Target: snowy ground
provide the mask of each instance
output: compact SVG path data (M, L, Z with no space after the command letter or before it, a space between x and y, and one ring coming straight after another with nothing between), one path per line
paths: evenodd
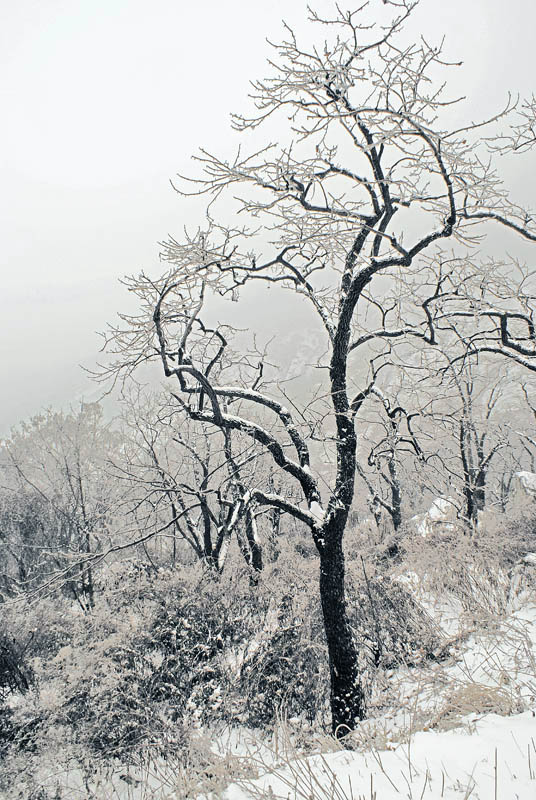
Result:
M218 796L227 800L251 800L255 798L294 800L425 800L440 798L447 800L536 800L536 605L526 604L514 611L496 630L475 632L463 643L453 661L445 665L438 664L421 671L417 680L415 670L393 676L400 699L400 708L366 723L360 735L360 752L331 752L304 758L285 757L274 768L265 763L264 771L256 780L237 782ZM444 607L438 611L443 619L449 610ZM517 708L529 708L522 713L512 713ZM486 713L488 708L501 713Z
M533 596L516 603L506 615L475 624L472 632L457 639L463 618L455 602L444 597L437 604L428 600L428 609L453 642L450 658L415 668L402 668L387 674L374 699L371 719L361 725L353 741L354 750L340 750L332 739L317 744L314 755L305 757L300 749L308 735L296 720L290 720L280 739L259 744L249 732L236 729L225 734L199 736L203 762L212 748L214 761L192 774L169 761L148 766L145 771L113 773L83 777L78 770L55 772L51 765L42 784L54 796L54 785L62 785L62 798L106 800L253 800L260 797L275 800L402 800L536 800L536 606Z
M478 720L472 715L464 720L464 725L459 729L439 733L431 731L415 733L409 742L384 751L372 750L362 753L339 752L293 760L275 774L268 774L252 782L230 786L222 796L227 800L250 800L256 798L319 800L399 800L406 798L419 800L472 798L476 800L533 800L536 796L536 720L534 710L510 717L489 714Z

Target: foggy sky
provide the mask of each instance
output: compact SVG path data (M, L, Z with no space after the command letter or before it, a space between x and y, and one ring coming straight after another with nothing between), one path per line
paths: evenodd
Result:
M281 18L302 31L306 1L254 3L243 0L152 0L3 0L0 30L0 95L4 119L0 131L2 206L0 303L2 388L0 395L0 435L6 435L10 427L47 406L65 407L83 396L90 400L99 394L78 365L94 366L101 342L96 334L131 304L118 280L124 274L158 270L158 241L201 220L200 206L180 198L168 183L177 173L192 172L190 156L201 146L232 157L239 141L229 128L229 112L247 110L248 80L264 76L269 49L264 38L281 39ZM471 97L471 118L493 113L504 105L508 89L525 97L534 91L534 6L530 0L422 0L412 30L419 28L428 41L438 42L446 34L445 55L465 63L452 77L452 93ZM522 172L511 176L518 200L529 203L534 179ZM321 12L334 8L330 0L322 0L312 5Z

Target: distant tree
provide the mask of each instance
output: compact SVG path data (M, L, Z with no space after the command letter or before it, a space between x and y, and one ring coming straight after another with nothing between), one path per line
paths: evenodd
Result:
M0 552L2 556L2 565L0 575L0 601L25 589L34 588L39 585L47 568L47 559L42 551L56 528L56 521L49 503L38 493L30 489L14 491L3 486L0 492Z
M119 437L104 422L101 407L97 404L81 404L79 411L67 413L48 411L21 424L3 444L0 464L2 484L0 511L0 545L16 569L3 578L20 591L34 589L47 583L54 574L61 576L64 584L84 609L92 608L94 600L94 585L91 555L105 547L109 522L119 503L119 497L106 469L107 461L115 450L119 449Z
M411 467L413 481L415 482L416 463L426 463L426 457L412 427L413 418L418 416L418 412L410 412L398 401L395 388L391 387L391 400L378 387L373 386L369 394L376 401L373 415L363 413L359 428L361 435L363 463L358 460L356 464L357 472L369 490L369 504L379 529L385 517L389 520L392 530L398 531L403 521L403 497L408 484L404 477ZM397 550L397 546L393 545L393 555Z
M375 25L369 15L372 5L350 13L340 9L331 20L310 14L326 37L317 47L305 47L287 26L285 41L275 46L271 77L253 83L252 98L256 110L250 117L234 116L234 127L246 135L271 126L278 143L228 160L203 150L198 157L203 173L180 190L209 197L206 226L194 234L164 242L162 257L169 267L160 277L137 276L129 280L129 289L140 298L141 311L110 332L108 345L116 360L104 373L127 377L149 359L159 358L177 406L194 421L212 426L229 437L246 437L262 448L274 467L293 479L297 492L292 499L252 480L244 497L251 506L269 506L291 515L309 528L321 561L319 589L330 665L332 726L338 736L348 732L366 715L365 689L359 667L359 648L347 613L343 540L355 492L357 465L356 419L378 381L378 359L390 359L392 347L432 351L440 340L453 341L447 318L457 310L466 315L475 349L516 347L516 341L500 339L500 329L478 331L478 277L490 274L473 253L476 233L483 237L487 226L500 226L530 241L536 241L536 226L528 213L511 201L499 179L488 144L512 109L480 124L452 123L452 108L436 76L445 65L440 50L406 27L417 4L409 0L385 0L374 5ZM256 360L220 321L228 307L215 296L240 302L242 298L271 305L275 336L285 322L292 326L293 312L287 294L302 308L307 303L324 343L318 348L315 399L304 405L265 357ZM457 251L456 259L442 251L447 242ZM269 292L252 294L253 286L264 286ZM375 358L375 376L368 370Z
M497 377L490 371L480 377L469 359L460 370L453 369L450 378L450 389L447 389L447 381L443 382L444 390L450 401L450 408L437 412L438 422L437 429L449 430L452 438L454 460L443 458L441 466L450 477L454 487L459 488L463 496L462 516L471 526L476 527L479 515L485 509L492 467L502 451L512 443L504 415L501 420L501 401L506 387L504 376Z
M229 435L203 423L197 423L177 410L176 403L170 404L167 397L145 395L125 397L125 446L120 458L114 461L114 472L121 481L129 486L131 509L140 531L158 530L158 539L172 541L166 552L174 566L179 558L178 545L217 573L223 571L230 542L236 536L246 561L256 573L262 569L262 547L259 539L254 509L244 500L246 493L242 475L246 469L250 478L258 464L258 451L249 440L244 440L239 452L234 453Z

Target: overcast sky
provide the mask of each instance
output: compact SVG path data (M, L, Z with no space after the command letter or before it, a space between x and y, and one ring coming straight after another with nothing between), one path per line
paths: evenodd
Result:
M118 279L124 274L157 268L158 241L195 222L196 209L173 192L168 181L178 172L191 171L190 156L200 146L231 155L236 143L229 129L229 112L247 109L248 80L263 76L269 50L264 38L280 39L282 18L302 30L307 4L304 0L257 2L242 0L42 0L2 0L0 34L0 88L3 119L0 134L2 204L0 280L1 359L0 435L6 434L11 426L47 406L60 407L95 392L78 365L93 366L101 342L96 334L128 304ZM464 60L464 66L453 78L454 88L472 98L475 118L500 108L509 90L526 95L533 91L535 13L532 0L422 0L415 29L434 42L446 35L445 53L454 60ZM322 11L333 8L331 1L321 0L313 6ZM533 175L523 191L527 200L534 185Z

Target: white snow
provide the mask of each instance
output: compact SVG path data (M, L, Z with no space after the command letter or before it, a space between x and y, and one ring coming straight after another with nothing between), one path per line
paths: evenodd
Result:
M388 750L360 753L336 752L293 761L276 774L268 774L241 787L233 785L222 795L227 800L250 800L261 797L278 799L297 798L320 800L334 798L345 800L357 799L400 800L410 798L425 800L468 800L533 800L536 796L536 720L534 710L510 717L490 714L481 719L468 719L464 728L440 733L432 731L416 733L405 743Z
M529 603L505 619L499 630L474 632L458 651L454 661L444 665L436 664L417 672L411 668L390 679L399 681L398 690L405 706L397 714L363 723L363 739L370 742L361 752L339 751L304 757L282 758L276 766L266 762L260 778L233 783L221 796L223 800L252 800L257 797L281 800L470 800L536 800L536 606ZM510 716L482 712L457 715L456 710L468 700L479 703L485 708L489 698L497 707L502 703L529 709ZM437 714L438 726L449 730L418 728L420 711L452 707L452 715ZM374 747L374 730L384 730L381 746ZM447 610L448 625L454 609Z
M450 498L437 497L428 511L428 514L431 520L444 520L456 515L456 506L454 500Z
M523 499L528 500L526 499L534 500L536 497L536 474L528 471L519 471L514 474L510 491L510 497L512 501L517 502Z
M424 538L430 535L437 529L447 531L452 530L457 519L457 507L454 500L448 496L448 498L438 497L433 502L430 508L423 516L420 523L417 528L417 532ZM419 516L412 518L417 521Z
M318 522L323 522L325 514L324 510L320 504L316 501L313 501L309 507L309 511Z

